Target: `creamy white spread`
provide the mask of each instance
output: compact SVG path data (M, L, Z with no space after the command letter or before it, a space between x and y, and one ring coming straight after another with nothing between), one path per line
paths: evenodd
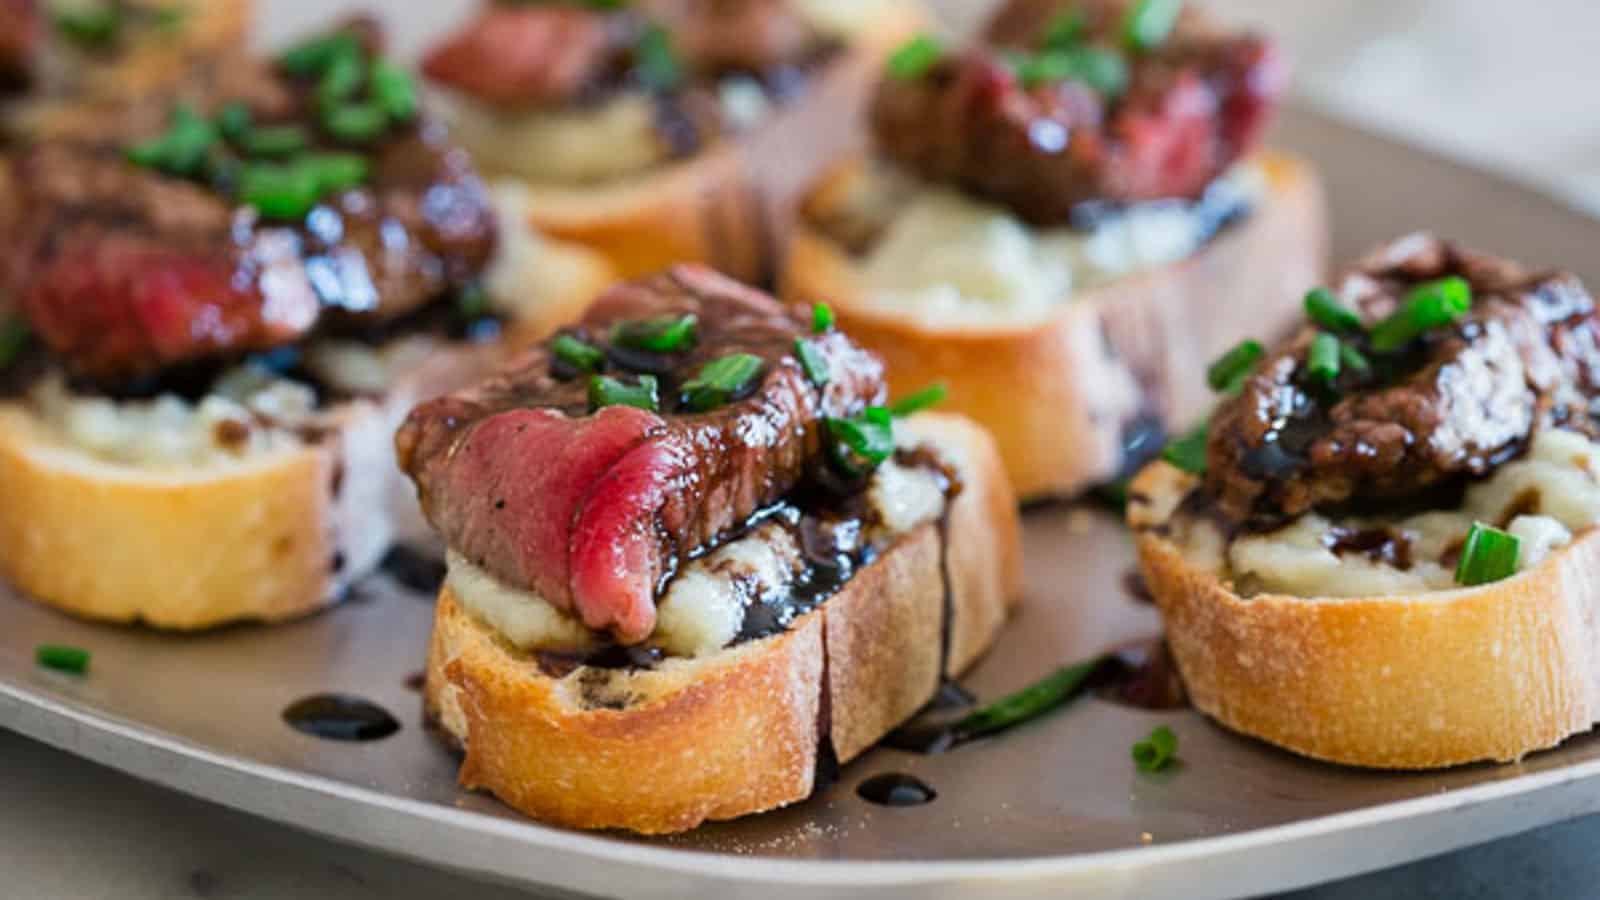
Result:
M593 106L508 110L456 96L440 96L438 106L450 124L454 135L472 150L480 166L491 172L513 173L523 178L559 184L595 183L648 170L671 157L671 149L659 135L655 102L643 94L621 94Z
M1182 261L1197 252L1209 237L1212 226L1190 206L1174 203L1149 203L1106 218L1092 230L1032 227L1002 207L973 198L955 189L923 184L902 202L855 271L860 294L874 305L903 312L931 325L1024 323L1045 318L1075 293L1128 275ZM1264 177L1257 166L1245 164L1225 176L1217 189L1235 192L1248 205L1264 193ZM878 168L868 178L886 178ZM898 192L884 189L881 194L892 197Z
M696 657L713 653L731 644L740 632L748 608L754 603L787 595L805 568L800 549L791 531L778 522L768 522L681 567L658 602L656 628L647 643L673 657ZM450 553L447 585L465 608L515 646L525 650L584 650L596 646L600 639L571 614L559 609L531 590L511 588L459 555ZM868 501L875 513L872 532L861 536L862 541L884 543L942 515L946 500L939 478L927 469L903 467L891 461L881 465L868 486Z
M1455 588L1453 558L1475 520L1504 527L1521 539L1520 570L1531 569L1578 533L1600 522L1600 446L1569 430L1549 429L1538 434L1524 457L1501 466L1493 475L1467 489L1459 509L1431 511L1402 518L1365 517L1335 520L1310 513L1275 531L1236 539L1225 547L1214 525L1194 520L1174 522L1174 536L1191 560L1212 569L1225 569L1236 583L1265 591L1312 597L1397 595ZM1359 552L1335 553L1331 547L1335 529L1363 530L1383 528L1408 545L1410 565L1404 568Z

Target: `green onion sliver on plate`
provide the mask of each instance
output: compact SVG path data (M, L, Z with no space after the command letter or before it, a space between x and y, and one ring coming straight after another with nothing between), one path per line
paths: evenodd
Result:
M35 655L36 663L42 667L74 674L81 674L87 671L90 661L90 652L84 649L67 645L41 644L36 649Z
M1147 738L1134 744L1131 749L1131 755L1139 771L1149 773L1161 771L1175 761L1178 742L1176 734L1167 726L1163 725L1154 729Z
M1450 324L1469 311L1472 304L1472 292L1469 282L1458 276L1450 276L1418 285L1409 292L1401 308L1374 326L1371 332L1371 346L1374 351L1385 353L1397 350L1434 328Z
M1474 586L1495 582L1511 576L1517 571L1520 554L1520 540L1517 536L1481 522L1475 522L1470 529L1457 564L1455 579L1459 585Z
M1090 678L1106 661L1104 656L1063 667L1031 685L979 708L954 725L954 730L964 739L997 733L1038 717L1062 705L1080 693L1086 686Z

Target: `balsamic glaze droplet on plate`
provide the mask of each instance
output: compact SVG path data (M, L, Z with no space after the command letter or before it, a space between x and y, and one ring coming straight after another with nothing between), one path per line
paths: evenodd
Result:
M283 710L283 720L298 731L328 740L349 741L370 741L387 737L400 730L401 724L383 707L361 698L344 694L315 694L296 701Z
M885 773L869 778L858 785L857 792L860 797L875 804L892 807L907 807L923 805L932 802L937 796L936 791L930 786L913 776L900 773Z

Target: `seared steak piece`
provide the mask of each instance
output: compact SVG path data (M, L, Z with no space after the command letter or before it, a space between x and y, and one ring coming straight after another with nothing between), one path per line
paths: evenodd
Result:
M1536 428L1555 426L1592 430L1590 403L1600 386L1600 333L1593 300L1572 274L1530 274L1512 262L1471 253L1421 235L1403 239L1371 256L1346 277L1338 293L1370 322L1392 313L1412 287L1447 276L1460 276L1473 287L1472 310L1452 325L1429 330L1392 358L1374 357L1371 373L1343 372L1330 393L1306 375L1306 360L1316 329L1307 329L1265 359L1236 396L1223 404L1212 419L1205 486L1226 516L1251 528L1268 528L1321 505L1368 501L1392 502L1485 474L1526 447Z
M881 85L871 113L877 143L888 157L931 181L947 183L1007 207L1034 225L1066 225L1077 207L1089 202L1128 203L1166 199L1197 199L1214 180L1256 147L1286 84L1286 69L1274 45L1257 36L1220 34L1189 13L1163 43L1147 51L1123 47L1121 22L1129 2L1030 1L1004 10L990 29L996 45L942 58L924 72L908 77L891 73ZM1080 35L1056 49L1045 46L1061 15L1080 15Z
M344 327L395 319L471 281L486 263L494 247L495 225L487 199L466 158L425 118L396 123L369 139L334 136L319 117L314 78L247 61L230 61L227 72L182 86L177 95L108 113L103 128L39 143L8 163L18 195L8 201L27 215L0 215L0 292L14 296L42 342L79 375L108 381L148 375L178 363L265 349L302 338L317 326ZM308 146L260 159L238 141L216 138L201 169L178 176L157 165L136 165L127 159L131 149L166 131L180 103L207 121L235 102L252 110L254 134L299 127ZM304 212L263 214L241 196L241 173L264 163L282 168L301 158L340 153L366 171Z
M674 41L691 67L700 73L713 74L734 71L762 74L781 66L799 64L822 43L822 38L797 8L797 0L645 0L644 7L670 30Z
M0 0L0 58L0 90L23 85L28 81L32 62L41 27L37 0Z
M421 68L428 77L486 102L510 106L543 106L570 103L598 82L623 65L640 28L636 17L629 13L613 14L581 6L488 4L477 17L427 55Z
M849 417L886 397L881 362L836 331L812 336L807 324L769 297L701 267L681 266L657 277L612 289L566 337L604 348L617 324L693 314L698 322L695 342L679 352L651 353L609 345L606 373L628 380L627 372L655 372L663 401L659 412L613 404L590 414L590 379L557 356L550 341L529 351L501 375L481 386L431 402L414 411L396 438L401 467L416 481L424 511L450 546L510 585L531 589L555 606L575 612L592 629L611 629L621 643L639 643L654 629L656 591L685 557L743 527L752 515L787 495L824 454L823 417ZM679 403L679 394L706 364L733 354L750 354L761 361L755 376L728 402L697 413ZM809 341L829 373L824 388L815 386L796 355L796 339Z

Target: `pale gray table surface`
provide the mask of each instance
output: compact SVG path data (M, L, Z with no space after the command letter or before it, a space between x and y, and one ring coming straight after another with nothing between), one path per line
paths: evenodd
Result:
M1595 115L1593 51L1600 34L1600 5L1587 0L1546 0L1528 5L1486 0L1217 0L1212 5L1235 17L1260 21L1282 35L1299 61L1301 95L1364 125L1518 177L1578 204L1600 211L1600 116ZM365 898L431 898L465 896L486 900L526 895L314 837L148 784L0 731L0 898ZM1372 898L1565 898L1593 896L1600 882L1600 816L1288 896L1301 900ZM290 33L329 14L342 0L270 0L276 33ZM391 0L368 5L406 12L414 0ZM460 6L464 0L434 0L428 7ZM945 0L952 8L974 7L960 0Z

